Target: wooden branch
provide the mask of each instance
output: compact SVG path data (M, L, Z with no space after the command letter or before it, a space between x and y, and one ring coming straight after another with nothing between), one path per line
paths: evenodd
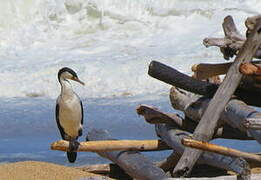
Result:
M174 86L194 93L202 95L206 95L210 97L215 93L218 87L218 85L210 83L205 81L201 81L184 74L180 72L173 68L156 61L152 61L149 66L149 72L148 70L149 75L157 79ZM260 91L254 91L247 89L242 88L238 88L235 93L236 96L245 102L250 105L259 106L261 106L261 102L259 100L261 95Z
M229 15L224 18L224 21L222 25L224 33L226 38L230 39L235 40L245 41L247 39L242 35L241 35L237 29L232 17L232 16Z
M182 138L189 138L193 135L192 134L185 131L180 130L170 125L166 124L156 124L155 127L157 135L171 147L173 148L176 153L181 154L183 153L185 148L184 147L181 143ZM223 169L229 170L235 172L239 174L242 174L244 170L241 163L235 158L234 158L213 153L205 152L200 157L197 163L201 164L205 164L209 165Z
M137 114L144 116L145 120L149 123L154 124L158 124L165 123L173 125L178 127L181 129L191 132L193 132L196 127L197 123L194 122L189 119L188 118L184 119L177 114L165 113L154 107L146 105L140 105L136 108Z
M166 113L162 112L158 109L154 107L148 105L142 104L143 105L139 105L136 109L137 114L140 115L144 116L145 120L149 123L155 124L164 123L171 124L175 124L179 126L182 126L183 121L182 117L181 117L177 114Z
M145 120L149 123L154 124L158 124L165 123L173 125L182 130L184 130L193 133L195 128L196 128L197 123L189 118L187 117L184 119L175 114L165 113L154 107L146 105L139 105L136 110L138 114L144 116ZM253 138L247 136L247 134L241 132L237 129L226 125L227 126L221 127L217 130L216 131L214 138L237 139L244 140L252 140ZM191 98L187 97L190 103L194 103L191 100ZM183 101L181 100L177 102L177 105ZM178 110L180 110L184 111L184 107ZM172 102L174 102L173 99Z
M260 45L261 43L261 33L260 35L261 27L261 19L259 19L256 24L254 30L250 34L243 46L240 50L234 62L231 66L224 80L216 92L213 98L210 102L199 123L193 134L193 138L197 140L209 141L212 137L217 126L218 120L222 111L223 111L225 106L231 97L234 93L243 75L238 70L240 64L244 62L250 62L252 59L254 54ZM179 162L174 170L174 174L185 176L189 175L194 165L202 152L203 151L192 149L187 148L183 154ZM207 127L208 131L204 131Z
M140 153L139 152L127 151L114 151L112 152L97 152L99 155L110 160L115 163L123 169L127 174L136 179L152 180L165 179L167 178L163 170L155 166L150 160ZM111 140L112 138L107 131L95 129L94 129L90 131L89 132L86 139L90 141L92 141Z
M207 78L219 75L226 74L228 70L232 63L213 64L200 63L202 64L194 64L191 69L192 69L192 71L197 73L197 79L202 80L207 79Z
M159 140L109 140L111 141L107 140L105 141L96 141L80 142L77 152L96 152L117 151L122 150L135 151L155 151L166 150L170 148L163 142ZM54 150L64 151L67 152L69 148L69 141L61 140L55 142L51 144L51 149Z
M244 152L234 149L221 146L213 144L211 144L207 142L199 141L187 138L183 138L185 139L182 139L182 144L188 147L199 149L204 151L216 153L221 154L227 156L229 156L243 158L247 161L250 162L257 164L260 166L261 166L261 156L251 153Z
M250 76L248 78L244 78L243 77L242 82L240 85L241 88L247 88L253 90L257 90L261 91L261 61L254 61L256 62L249 63L245 63L241 64L239 70L242 74ZM191 69L195 74L194 78L201 80L204 80L214 76L223 75L221 74L226 74L232 63L212 64L205 63L202 63L198 64L194 64Z
M252 129L246 129L244 124L247 118L257 118L261 117L261 113L257 112L254 108L248 106L243 102L235 99L231 99L227 104L225 110L223 110L220 116L219 123L224 127L223 136L229 137L233 139L249 140L254 139L261 143L261 131L256 130ZM172 106L176 109L183 111L187 117L196 121L200 121L201 118L207 107L210 100L209 98L198 98L186 95L184 92L180 92L173 86L170 91L170 99ZM215 133L219 134L218 132Z
M221 52L223 53L224 59L228 60L233 57L233 56L238 54L238 52L242 47L246 39L239 33L235 25L232 17L230 16L226 16L223 23L223 31L224 29L225 37L223 38L206 38L203 40L203 44L207 47L214 46L220 47ZM255 23L258 17L258 16L254 17L251 17L249 21L249 24L252 24L248 27L253 29L253 23ZM261 58L261 50L260 48L254 53L254 57L257 58ZM250 33L250 29L248 29L246 34L248 35ZM246 25L247 23L248 19L247 21L246 19Z

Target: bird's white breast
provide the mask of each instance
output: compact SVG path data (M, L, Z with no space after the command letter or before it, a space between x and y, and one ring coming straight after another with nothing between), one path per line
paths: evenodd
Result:
M78 134L80 129L82 128L81 122L82 116L82 111L79 97L75 94L71 95L73 96L67 96L61 97L61 95L58 99L59 107L59 118L60 124L64 130L65 133L73 138L75 138L80 134Z

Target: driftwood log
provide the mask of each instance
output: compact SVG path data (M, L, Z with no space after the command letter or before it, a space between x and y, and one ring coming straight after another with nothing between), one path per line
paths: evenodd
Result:
M205 81L201 81L197 79L191 77L187 75L182 73L171 67L156 61L152 61L149 66L149 69L148 74L152 77L181 89L192 92L196 94L212 97L213 95L216 91L218 87L218 85L217 84L213 84ZM235 91L235 95L249 105L257 106L261 106L261 102L259 100L261 97L261 95L260 91L253 91L253 89L239 88Z
M142 115L147 122L153 124L161 124L163 123L177 126L179 129L187 131L193 133L195 128L196 128L197 123L186 116L186 118L185 119L181 117L177 114L167 113L163 112L156 108L148 105L140 105L136 108L137 114ZM253 138L248 136L246 132L242 132L236 128L227 125L223 125L223 126L217 129L215 133L214 138L236 139L245 140L253 140ZM196 97L194 102L192 97L191 98L177 91L178 94L174 101L173 98L174 92L176 91L175 88L172 88L172 91L171 96L172 94L171 102L174 103L176 102L177 105L173 105L179 110L185 111L185 110L184 106L188 107L189 110L189 105L196 101ZM198 119L199 115L197 115L196 120ZM183 102L183 105L179 105L182 104ZM197 112L200 113L201 111Z
M80 142L78 147L77 152L98 152L117 151L121 150L132 151L153 151L168 150L169 148L164 142L157 140L107 140L103 141L95 141ZM69 141L61 140L55 142L51 144L51 149L54 150L64 151L67 152L69 148Z
M224 18L224 21L222 25L225 36L224 38L206 38L203 40L203 44L207 47L214 46L216 46L220 48L220 50L223 54L224 59L228 60L234 56L236 56L246 40L244 36L240 34L236 27L232 17L228 16ZM253 30L254 30L254 26L260 16L254 16L256 17L251 17L247 19L245 23L248 29L246 34L248 37L252 29ZM258 48L256 52L254 53L254 57L260 59L261 57L261 48Z
M239 159L221 155L213 153L210 153L206 152L201 155L197 163L201 164L205 164L224 169L232 171L239 174L245 174L245 170L244 163L240 160ZM193 135L191 133L177 129L177 128L171 125L165 124L156 124L155 126L157 135L171 147L173 148L175 152L180 154L181 155L184 151L184 147L181 142L183 138L189 138Z
M182 144L188 147L199 149L204 151L217 153L220 154L227 156L242 158L243 158L248 162L253 164L258 167L261 167L261 156L251 153L244 152L230 148L225 147L209 143L195 140L186 138L185 138L181 140Z
M261 118L261 114L253 108L248 106L243 102L239 100L235 99L231 99L228 103L225 108L221 113L219 120L220 124L223 124L225 123L232 127L241 131L242 135L236 131L230 133L236 133L235 136L241 137L241 139L245 138L247 140L253 138L261 144L261 130L248 128L245 127L247 120L252 118L259 119ZM175 109L183 111L187 117L199 122L211 99L202 97L200 98L190 95L186 95L185 92L181 92L174 87L172 87L170 91L170 100L172 105ZM224 124L224 129L226 127ZM248 134L251 136L249 138Z
M161 169L157 167L148 159L145 156L138 152L134 151L114 151L112 152L97 152L99 155L110 160L120 166L126 173L132 177L137 179L150 180L155 180L166 179L167 177L162 169ZM107 131L94 129L90 131L89 132L86 139L90 141L111 140L112 138Z
M243 75L247 75L242 79L241 85L240 83L240 88L246 88L251 89L257 91L261 91L261 62L259 61L254 61L256 62L248 63L244 63L240 65L239 70ZM220 75L226 74L232 64L230 61L230 63L210 64L206 63L194 64L191 69L194 73L193 77L200 80L204 80L213 77Z
M261 43L261 18L257 20L254 29L250 33L236 57L234 62L229 69L224 80L209 103L209 104L204 113L198 125L193 134L193 138L197 140L209 141L212 137L217 126L220 115L223 110L224 110L225 106L235 91L240 82L242 75L239 71L239 67L241 63L249 62L252 60L253 56ZM194 165L202 152L203 151L192 149L186 148L182 156L174 170L174 174L181 176L187 176L191 171ZM208 131L205 131L206 127L208 128Z

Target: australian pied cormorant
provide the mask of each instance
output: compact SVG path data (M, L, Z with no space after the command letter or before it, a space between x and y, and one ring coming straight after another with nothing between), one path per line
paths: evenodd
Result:
M77 142L78 137L82 135L83 115L83 108L82 103L78 95L74 92L70 83L69 80L73 80L78 82L83 85L85 84L80 80L79 79L76 73L71 69L67 67L63 67L65 68L60 69L58 73L58 79L61 86L61 92L57 99L56 104L56 121L62 137L62 139L66 140L70 142L69 150L67 153L67 157L70 163L76 162L75 161L77 156L77 152L72 152L77 148L79 143Z

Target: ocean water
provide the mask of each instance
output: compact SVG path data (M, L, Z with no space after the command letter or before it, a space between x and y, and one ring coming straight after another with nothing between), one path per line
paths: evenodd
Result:
M172 66L187 74L191 74L190 69L191 65L202 62L224 62L221 54L217 48L205 48L202 44L202 40L206 37L223 37L222 24L223 18L227 15L232 15L239 30L243 33L245 32L244 21L247 17L260 13L261 2L257 0L223 0L217 1L205 0L66 0L0 0L0 135L0 163L11 162L22 160L43 160L68 165L64 153L49 150L50 142L60 139L54 118L55 99L59 95L60 87L57 78L57 73L60 68L66 66L75 70L80 78L86 83L84 87L76 83L72 83L74 89L83 100L85 115L85 133L91 128L101 128L108 129L116 139L152 139L156 137L153 126L146 124L142 118L137 116L135 112L136 106L143 103L151 104L169 112L176 112L169 106L168 93L170 86L156 80L147 75L148 65L151 60L157 60ZM217 140L217 143L247 151L260 152L260 146L254 142L231 141ZM80 159L75 165L107 162L92 153L80 153ZM161 153L146 153L156 160L163 158L168 152Z

